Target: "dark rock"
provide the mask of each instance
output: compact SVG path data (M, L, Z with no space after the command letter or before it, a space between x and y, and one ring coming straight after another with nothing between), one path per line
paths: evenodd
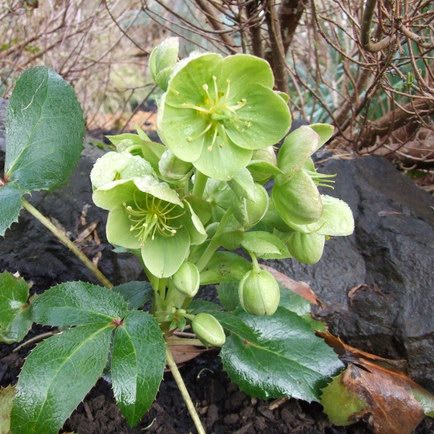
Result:
M349 344L385 357L407 360L410 376L429 389L434 390L434 203L432 196L417 188L411 180L399 172L387 161L378 157L369 157L353 160L330 160L319 171L337 174L335 189L326 193L340 198L348 202L355 216L356 226L354 236L333 239L327 242L323 258L318 264L311 266L302 265L290 260L272 262L274 267L296 279L307 281L325 304L315 312L327 321L333 333L341 337Z

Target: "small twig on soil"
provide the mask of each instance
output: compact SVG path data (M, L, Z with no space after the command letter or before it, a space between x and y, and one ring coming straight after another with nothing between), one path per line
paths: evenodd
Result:
M204 428L191 398L176 364L168 345L166 347L166 360L172 374L192 419L197 430L199 434L207 434Z
M59 230L51 221L32 205L25 199L22 199L22 204L25 209L59 239L71 252L75 254L80 261L86 266L105 287L112 289L113 285L110 281L95 265L66 235L63 231Z
M287 397L284 397L277 399L272 402L271 403L269 406L269 410L273 411L274 410L278 408L288 401L290 399Z
M56 330L57 331L52 331L44 333L41 334L33 337L26 341L22 343L12 350L12 352L17 352L23 348L24 347L39 341L56 334L60 332Z

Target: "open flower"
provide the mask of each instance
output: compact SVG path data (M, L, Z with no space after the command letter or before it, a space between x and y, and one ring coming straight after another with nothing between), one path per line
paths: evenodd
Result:
M277 142L284 136L290 126L290 116L288 107L284 100L273 90L274 80L270 66L266 61L250 55L238 54L224 58L220 55L211 53L193 55L177 64L168 84L167 92L163 96L159 107L158 128L161 138L172 152L181 159L192 163L200 171L210 177L221 180L227 180L248 164L252 156L253 150L264 148Z
M168 184L160 182L152 176L146 175L139 178L119 179L103 185L95 190L93 194L93 199L96 205L109 211L106 229L107 238L110 243L132 250L139 250L145 265L152 274L158 277L169 277L177 271L187 257L191 244L200 244L206 237L206 233L199 219L187 201L182 202L176 192L170 188Z

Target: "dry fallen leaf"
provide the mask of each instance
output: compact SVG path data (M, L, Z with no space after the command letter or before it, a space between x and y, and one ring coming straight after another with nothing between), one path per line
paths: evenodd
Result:
M171 345L170 347L173 357L175 361L178 366L183 364L197 357L203 353L210 350L209 349L203 348L187 345Z
M376 434L410 434L424 418L424 407L434 405L434 397L404 374L381 367L370 361L361 358L356 364L350 363L347 368L328 385L323 391L321 402L332 423L339 425L348 425L362 418L367 420ZM423 406L421 401L426 401ZM416 393L418 399L414 398Z

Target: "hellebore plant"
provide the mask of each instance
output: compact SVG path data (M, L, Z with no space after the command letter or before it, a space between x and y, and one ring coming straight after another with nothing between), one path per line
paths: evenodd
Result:
M261 398L289 396L310 401L320 401L321 390L343 365L333 351L314 331L319 324L311 319L309 303L283 286L257 260L294 258L308 264L320 260L326 238L351 234L355 225L350 208L341 200L321 194L317 187L331 186L330 175L318 174L311 157L331 136L334 128L325 124L306 125L289 134L291 120L286 96L274 91L274 78L269 64L263 60L243 53L226 57L212 53L195 53L178 62L178 40L169 39L155 49L150 58L151 75L164 92L159 103L158 131L162 144L152 142L143 131L109 137L115 149L97 160L90 175L94 204L108 211L106 231L108 241L120 251L134 254L143 266L149 282L131 282L113 287L106 277L87 261L86 264L109 289L83 282L61 283L29 299L29 288L23 280L8 273L0 274L0 340L9 343L23 339L33 322L58 328L61 332L41 342L27 357L18 381L11 417L11 432L18 434L55 434L102 374L111 382L116 401L130 425L137 425L156 397L166 362L173 374L199 433L204 431L172 356L171 345L221 346L220 357L229 376L242 390ZM41 67L23 73L10 100L8 116L6 173L0 189L1 235L18 217L21 207L25 207L79 256L77 248L23 197L36 189L52 190L66 181L79 156L84 122L72 90L58 75ZM203 302L195 297L207 291L207 285L217 285L219 303ZM198 339L186 339L178 332L190 328ZM272 180L271 198L265 185ZM272 147L283 139L280 149Z

